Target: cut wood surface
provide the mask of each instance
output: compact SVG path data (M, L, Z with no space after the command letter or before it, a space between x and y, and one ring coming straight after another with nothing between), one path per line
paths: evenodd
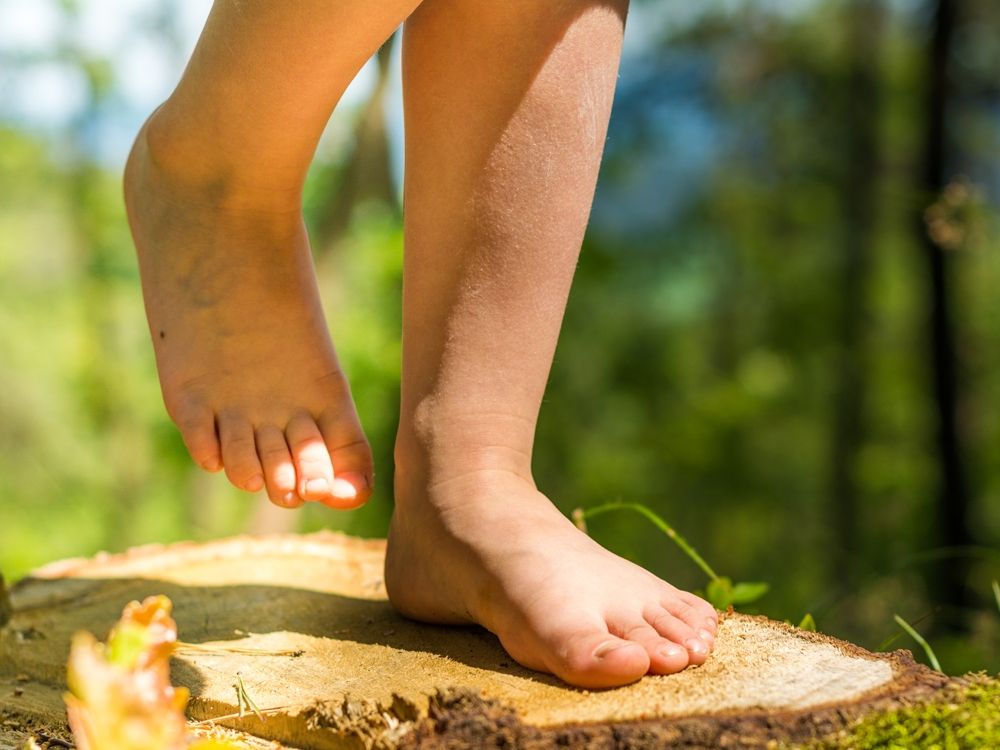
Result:
M65 718L61 697L70 636L83 628L103 639L127 602L158 593L171 597L182 643L173 662L173 681L191 689L190 717L237 728L252 736L306 749L417 746L476 746L472 737L505 736L524 746L632 746L701 745L754 746L772 740L799 740L831 731L868 709L917 700L954 682L915 663L906 651L875 655L850 644L758 617L731 614L723 618L713 654L704 666L606 691L577 690L513 663L492 634L478 628L437 627L408 621L395 613L386 600L382 577L384 544L327 532L305 536L242 537L203 544L190 543L140 548L124 554L63 561L44 567L11 588L13 615L0 632L0 742L32 727L65 737ZM240 716L235 685L238 674L264 717Z

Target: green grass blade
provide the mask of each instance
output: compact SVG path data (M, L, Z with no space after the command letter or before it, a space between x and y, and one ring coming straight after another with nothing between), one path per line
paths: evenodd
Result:
M992 582L992 587L998 610L1000 610L1000 581L994 579Z
M244 705L254 713L259 720L263 721L264 719L257 705L246 690L245 685L242 679L241 673L237 672L236 674L238 682L238 690L240 705L240 716L242 719Z
M886 650L896 641L906 634L902 632L895 632L877 646L875 647L874 651L878 652L882 652Z
M693 547L662 518L644 505L637 503L610 503L590 508L574 511L574 518L579 520L578 524L586 519L615 510L629 510L642 515L674 542L711 580L716 581L719 577L715 572Z
M898 625L906 631L917 643L921 645L932 667L939 672L943 672L939 662L933 650L928 642L908 623L900 616L897 613L894 618Z
M888 637L873 650L880 652L884 651L895 642L906 635L906 631L896 631ZM918 618L911 623L912 628L918 626L923 622L938 612L938 607L918 617Z
M816 632L816 623L811 613L806 613L800 622L797 628L812 632Z

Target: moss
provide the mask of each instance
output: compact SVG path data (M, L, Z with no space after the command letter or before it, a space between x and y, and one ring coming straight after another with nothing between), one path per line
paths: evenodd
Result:
M945 692L942 696L932 701L866 717L824 747L857 750L964 750L1000 747L1000 680L976 676L970 686Z

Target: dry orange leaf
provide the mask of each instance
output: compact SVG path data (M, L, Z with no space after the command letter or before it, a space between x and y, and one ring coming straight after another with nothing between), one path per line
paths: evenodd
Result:
M199 739L190 735L184 711L189 696L187 689L172 687L169 675L169 660L177 641L177 627L171 616L172 603L166 596L152 596L141 603L135 602L128 604L104 645L87 632L74 635L68 666L68 683L70 691L65 697L70 725L79 750L189 750L210 750L238 750L245 746L215 739Z

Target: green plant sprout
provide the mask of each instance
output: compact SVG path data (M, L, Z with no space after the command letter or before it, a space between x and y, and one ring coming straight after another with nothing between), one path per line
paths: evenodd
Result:
M238 703L239 718L244 718L245 709L253 712L259 720L264 721L264 718L259 708L247 692L240 672L236 672L237 683L232 687L236 688Z
M899 630L894 632L877 646L873 649L878 652L882 652L889 648L893 643L906 635L905 631ZM911 623L912 626L917 626L938 612L940 608L936 608L922 615Z
M705 592L707 600L719 610L724 610L731 606L749 604L756 601L766 594L769 589L769 584L761 582L741 582L733 583L730 578L718 575L690 543L685 539L661 517L646 506L639 503L616 503L604 504L587 509L577 508L572 513L572 518L577 527L587 533L586 520L608 512L623 510L631 511L643 516L675 543L709 578Z
M932 667L939 672L943 672L940 664L933 650L928 642L905 620L896 613L894 618L898 625L918 643L923 649Z
M812 632L816 632L817 629L815 621L811 613L806 613L803 617L798 626L799 629Z
M1000 610L1000 581L994 579L992 582L992 588L994 596L999 612Z

